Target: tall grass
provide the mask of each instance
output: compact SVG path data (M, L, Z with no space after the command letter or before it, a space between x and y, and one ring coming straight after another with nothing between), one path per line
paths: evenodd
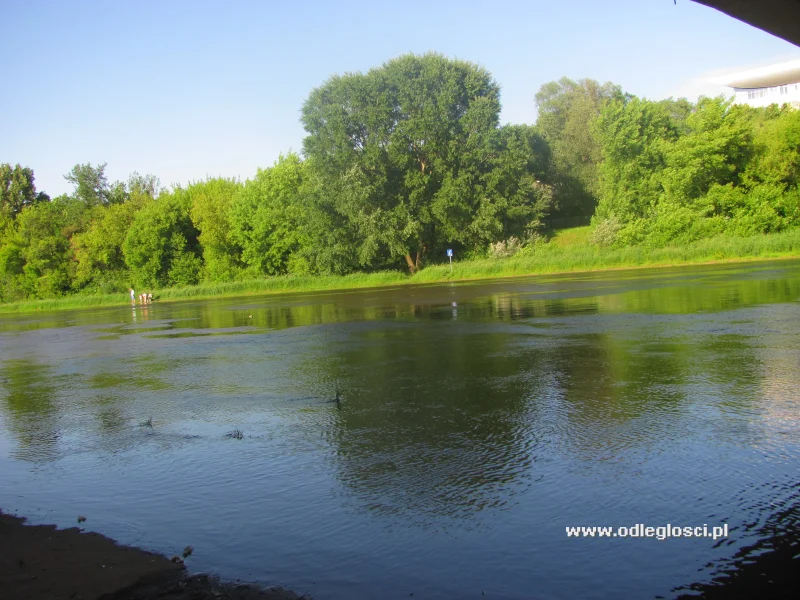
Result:
M56 298L20 301L9 303L0 304L0 313L19 312L32 312L58 310L87 308L120 305L131 301L126 293L122 294L74 295Z
M800 229L792 231L741 238L721 236L683 245L654 248L635 246L615 249L611 248L598 248L587 243L573 246L561 246L551 243L541 245L530 254L523 254L504 259L479 259L455 265L451 274L447 265L430 266L410 279L420 282L517 276L532 274L547 274L625 268L669 266L703 263L800 257Z
M595 247L588 244L585 228L575 228L581 230L572 235L573 244L564 245L565 234L561 234L561 242L538 245L533 252L502 259L479 259L453 263L452 272L448 264L430 265L413 276L398 271L359 273L343 276L283 276L251 280L161 289L155 293L159 301L296 292L312 292L504 277L640 267L674 266L684 264L800 257L800 229L774 234L766 234L743 238L722 236L683 245L652 248L637 246L616 249ZM0 304L0 313L40 311L122 305L130 301L127 293L104 295L77 295L61 298Z

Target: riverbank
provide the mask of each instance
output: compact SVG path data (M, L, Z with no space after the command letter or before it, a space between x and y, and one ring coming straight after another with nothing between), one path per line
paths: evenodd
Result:
M449 265L431 265L413 275L395 271L372 273L358 273L342 276L284 276L154 290L155 297L160 301L169 301L289 293L349 290L401 285L442 283L540 275L551 275L644 268L674 267L685 265L718 264L800 258L800 229L780 233L751 236L746 238L718 237L683 245L654 248L639 246L620 248L599 248L585 242L562 245L558 236L531 252L504 258L489 258L455 262L451 269ZM126 305L130 302L128 293L103 295L76 295L58 298L0 304L0 313L16 313Z
M225 583L206 575L189 575L182 562L136 548L121 545L101 534L83 531L78 528L58 529L52 525L28 525L23 518L0 513L0 587L5 597L23 600L95 599L112 600L167 600L298 600L301 596L280 588L264 590L252 586Z

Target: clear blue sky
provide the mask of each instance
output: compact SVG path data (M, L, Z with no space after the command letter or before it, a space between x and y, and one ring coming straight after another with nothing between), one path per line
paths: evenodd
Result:
M533 96L543 83L563 76L614 81L630 93L655 99L685 95L694 100L699 92L714 95L726 90L702 83L711 73L800 56L798 47L688 0L636 0L416 1L393 2L338 0L329 2L203 1L118 2L2 0L0 51L7 69L0 101L0 162L20 163L35 170L37 188L54 195L71 190L63 176L76 162L106 163L109 180L124 179L133 171L156 174L165 186L219 175L249 178L260 167L270 166L282 151L301 150L304 132L299 122L300 109L310 90L324 82L331 74L367 70L403 53L433 51L482 64L502 86L503 122L532 123L537 119Z

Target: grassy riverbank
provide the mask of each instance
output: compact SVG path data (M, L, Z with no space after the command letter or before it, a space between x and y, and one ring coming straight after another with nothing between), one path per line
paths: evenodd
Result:
M482 259L454 262L452 272L447 264L429 266L412 276L398 271L353 274L345 276L286 276L222 283L214 283L156 290L154 294L160 301L281 293L341 290L400 285L498 278L529 275L550 274L630 268L673 266L704 263L752 261L780 258L800 258L800 229L776 234L760 235L745 238L721 237L702 240L688 244L654 248L636 246L616 249L595 247L588 243L589 226L560 231L547 243L537 247L533 253L498 259ZM26 312L122 305L130 302L126 294L76 295L59 298L0 304L0 313Z

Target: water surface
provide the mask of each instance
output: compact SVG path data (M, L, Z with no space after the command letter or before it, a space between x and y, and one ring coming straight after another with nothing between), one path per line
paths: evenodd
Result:
M255 297L0 317L0 507L30 516L32 521L72 526L78 513L89 517L85 525L120 540L172 555L191 544L190 568L234 579L284 585L322 600L358 597L409 598L599 598L673 596L685 585L710 580L737 557L798 527L800 423L800 261L743 266L705 266L300 295ZM596 525L730 525L729 539L568 539L565 526ZM244 439L226 436L238 428Z

